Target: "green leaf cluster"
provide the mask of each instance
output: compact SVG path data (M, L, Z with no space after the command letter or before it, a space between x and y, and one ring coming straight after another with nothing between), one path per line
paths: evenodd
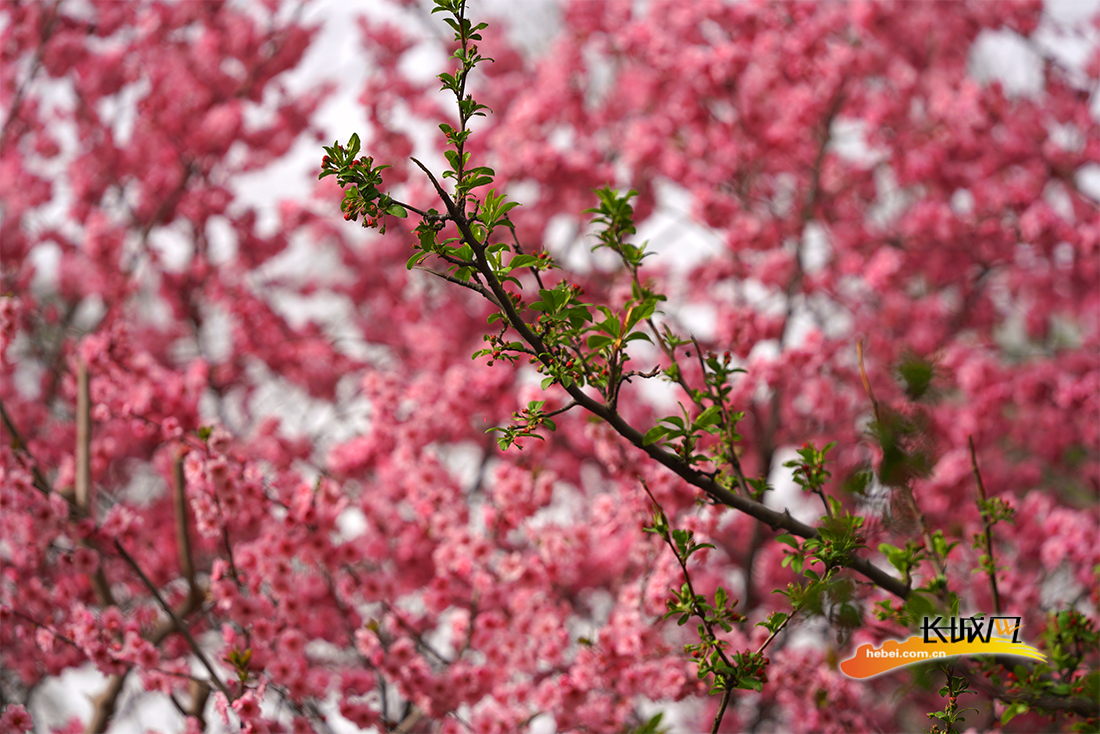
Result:
M252 658L252 648L247 648L243 650L235 647L228 652L224 659L231 665L235 672L239 681L242 685L246 682L251 674L250 666L250 662Z
M681 416L669 416L659 419L658 424L646 432L643 437L643 444L648 445L659 441L664 445L672 447L679 455L690 463L698 463L707 459L707 456L695 452L701 433L716 435L723 431L721 405L710 405L694 418L690 417L688 409L681 403ZM730 419L735 422L741 420L745 413L735 413Z
M634 210L629 201L639 193L633 189L622 195L618 190L605 187L594 191L598 198L598 206L584 211L596 215L592 220L593 224L600 225L600 229L597 234L599 241L593 250L605 247L610 249L620 256L628 267L636 270L641 264L643 259L651 254L645 251L645 244L638 246L626 242L625 238L636 233L636 228L633 218Z
M499 448L503 451L514 445L522 450L522 446L517 442L519 438L529 437L544 440L536 431L540 428L546 428L552 431L556 429L556 423L548 417L545 407L546 401L532 401L521 411L513 413L513 422L510 426L489 428L489 432L496 432L502 434L496 438Z
M831 477L831 473L825 468L827 455L836 445L835 441L827 444L820 450L816 448L813 442L806 443L797 451L799 459L785 462L783 467L794 468L793 479L804 491L816 492L821 491L826 481Z
M390 166L384 165L375 166L373 158L368 156L358 157L361 144L357 134L352 134L345 148L336 141L332 146L324 147L325 154L319 179L335 175L338 183L345 192L341 207L347 221L357 221L362 215L364 228L381 225L381 231L385 233L385 223L380 221L385 214L405 218L408 214L406 209L381 190L383 180L381 172Z
M934 725L928 730L929 734L958 734L960 730L956 725L965 723L965 713L971 711L978 713L978 708L960 708L958 698L963 695L975 695L969 688L969 681L964 677L955 675L952 668L944 666L942 669L946 677L946 684L939 689L939 694L948 700L943 710L927 714L928 718L938 720L944 726Z

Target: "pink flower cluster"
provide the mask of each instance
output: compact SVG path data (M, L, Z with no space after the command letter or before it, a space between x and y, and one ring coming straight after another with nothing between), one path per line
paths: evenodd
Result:
M274 202L266 213L236 197L247 177L320 133L315 117L332 86L297 93L288 79L317 36L286 4L93 0L85 3L6 3L0 11L0 201L0 405L0 663L6 672L0 731L30 731L40 682L91 663L110 692L128 682L177 700L188 733L217 718L248 732L323 731L327 720L381 732L412 716L405 730L516 732L551 718L558 731L619 732L644 723L649 703L685 702L707 728L715 706L683 646L697 638L662 615L684 575L666 547L642 529L653 518L643 479L673 524L716 546L692 558L692 580L700 594L727 588L749 620L722 636L733 651L758 647L767 635L755 625L784 602L771 592L797 580L772 532L743 515L710 504L613 433L574 411L555 417L558 431L501 453L487 431L534 399L562 408L562 392L535 390L528 367L470 361L482 344L491 307L476 295L403 268L416 237L401 224L384 236L342 226L331 180L317 186L318 201ZM858 3L575 2L562 8L563 31L544 52L514 47L496 23L483 32L482 52L497 59L470 88L492 111L467 142L473 160L495 168L497 191L524 191L525 205L510 213L523 246L536 252L593 204L591 190L607 183L636 190L639 221L657 208L661 184L691 195L691 217L721 246L686 275L648 259L641 275L672 296L666 319L686 305L715 316L699 344L747 369L732 382L745 472L779 483L787 446L838 440L830 490L868 518L867 546L912 538L896 497L877 486L864 498L843 495L842 482L882 457L863 435L871 410L855 354L862 339L870 387L884 406L905 402L893 367L912 354L935 361L934 399L920 407L937 462L912 488L927 522L961 544L950 558L951 588L975 611L990 611L990 591L970 541L982 528L967 443L972 436L987 491L1016 508L1016 524L995 527L1001 601L1037 635L1050 609L1096 595L1100 374L1100 241L1095 198L1078 174L1100 154L1097 123L1075 76L1054 57L1042 60L1042 90L1022 96L973 77L970 54L981 33L1006 30L1028 40L1042 20L1041 3ZM927 710L924 696L881 705L899 679L851 682L829 658L898 630L878 626L789 647L820 629L809 621L774 654L764 692L737 691L723 730L850 731L903 729ZM406 76L420 47L412 7L396 8L393 22L366 17L357 25L372 72L360 91L371 129L366 145L404 201L439 209L433 190L405 160L413 149L409 120L451 119L433 82ZM594 302L621 302L630 283L600 268L567 273ZM633 380L618 404L625 420L646 427L665 412ZM339 272L297 267L298 244ZM884 592L858 589L866 620ZM108 695L97 700L96 715L125 717ZM320 302L341 304L338 318L313 317ZM1095 86L1100 61L1079 71Z

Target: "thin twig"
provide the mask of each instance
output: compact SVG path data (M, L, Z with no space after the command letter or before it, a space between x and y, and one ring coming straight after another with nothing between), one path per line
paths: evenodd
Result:
M76 404L76 422L75 477L74 486L76 503L83 517L91 517L90 498L90 486L91 482L90 459L91 429L89 377L87 367L82 358L76 358L77 399Z
M925 547L937 569L940 576L945 580L947 575L946 558L942 557L936 552L926 520L917 503L911 486L907 482L900 490L905 499L919 526ZM879 403L874 396L864 364L863 343L861 339L857 343L857 353L859 370L865 391L872 404L876 423L880 432L884 430ZM941 590L941 597L946 600L947 591L946 586ZM911 584L907 583L906 587L907 591Z
M173 465L173 490L175 506L178 550L181 569L187 582L190 596L201 597L196 580L189 526L189 510L186 495L186 482L183 465L183 455L177 455Z
M785 618L783 622L761 645L756 652L761 654L766 647L782 632L798 612L797 607Z
M832 508L828 501L828 498L822 487L817 487L812 491L818 495L823 504L827 518L833 519L834 516Z
M506 214L502 220L501 220L511 233L515 251L519 254L525 254L516 234L515 227ZM539 289L546 289L542 281L539 268L531 265L530 269L534 276Z
M558 409L544 413L540 416L543 418L549 418L566 412L579 405L577 402L571 400L568 404Z
M749 486L734 445L734 423L731 419L724 400L719 392L712 389L711 385L706 382L706 367L701 348L696 337L692 335L691 341L696 353L707 394L713 404L718 406L723 420L723 425L726 430L726 441L728 445L727 461L733 469L737 484L746 497L752 496Z
M687 566L686 559L682 557L668 531L667 519L661 505L656 499L644 479L639 480L662 519L659 535L672 551L682 570L686 586L691 598L691 607L693 614L701 620L701 636L704 630L707 637L704 641L711 644L726 668L735 668L722 648L722 642L718 637L707 617L705 610L701 608ZM728 677L715 675L716 681L720 679L724 686L721 702L711 730L712 734L717 734L726 710L732 691Z
M980 499L979 507L983 525L985 548L989 563L989 578L994 611L997 615L1001 615L1001 606L997 584L992 541L992 526L986 507L987 497L984 485L977 462L976 452L972 435L968 435L968 443L972 469L976 482Z
M125 550L120 541L116 539L114 543L116 549L123 558L132 568L155 599L172 621L176 628L186 639L195 655L206 669L216 687L228 697L231 697L230 691L217 675L212 665L188 628L167 603L157 588L146 575L132 556Z
M73 501L77 518L92 518L91 505L91 450L92 430L90 412L90 380L86 364L79 357L76 362L77 397L76 416L75 476ZM115 602L101 562L92 575L91 583L100 601L104 606L114 606ZM87 540L82 540L80 544L91 547Z
M398 205L417 214L419 216L426 219L431 219L431 215L427 212L423 211L416 207L407 203L392 199L393 203Z
M877 401L874 396L864 364L863 345L862 338L857 343L857 353L859 370L864 388L867 395L872 404L876 421L880 421L879 406Z
M416 265L413 269L424 271L442 279L468 289L475 291L487 299L496 307L500 308L499 302L493 293L480 284L469 281L463 281L447 273L441 272L424 266Z
M0 131L0 150L3 150L17 119L27 92L30 86L41 67L46 44L53 32L58 16L58 11L62 0L56 0L51 7L43 24L38 43L27 76L17 89L10 107L3 127Z
M11 447L16 451L23 454L26 458L32 475L33 484L39 491L48 496L54 491L47 478L42 474L37 461L31 452L25 440L16 427L11 417L5 408L2 400L0 400L0 419L11 438Z

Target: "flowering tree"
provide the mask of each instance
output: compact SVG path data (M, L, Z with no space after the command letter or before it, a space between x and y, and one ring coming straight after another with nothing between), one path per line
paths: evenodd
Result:
M1041 88L1021 95L974 75L970 51L982 34L1002 29L1033 45L1040 4L818 4L577 2L564 7L564 29L546 55L524 55L496 28L469 21L460 2L436 2L454 36L441 94L403 62L424 45L417 4L359 25L373 69L362 97L372 128L326 149L315 203L276 202L277 223L233 195L244 180L306 136L326 89L295 96L282 84L315 33L276 4L103 2L5 5L0 251L3 257L0 637L5 728L29 729L39 683L72 667L93 666L104 676L91 716L62 730L106 731L127 699L169 696L186 731L481 731L660 731L659 710L686 700L693 730L870 731L920 728L1004 725L1013 730L1095 727L1098 463L1100 226L1082 174L1100 152L1088 95L1100 75L1100 54L1078 71L1040 54ZM903 635L922 614L953 611L1017 613L1048 664L974 660L853 682L835 668L856 644ZM718 245L689 269L634 235L661 203L661 186L688 193L695 231ZM416 130L440 125L442 150L416 150ZM813 503L771 489L791 478ZM708 314L692 331L683 313Z

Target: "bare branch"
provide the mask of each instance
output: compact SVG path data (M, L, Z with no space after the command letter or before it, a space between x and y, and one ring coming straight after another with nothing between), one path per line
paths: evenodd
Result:
M183 455L178 455L175 460L173 467L173 489L175 505L178 549L181 569L188 584L189 592L192 597L201 597L196 581L189 527L189 514L186 496L186 482L183 467Z
M29 449L25 440L16 427L11 417L4 407L3 401L0 401L0 419L10 436L12 449L22 454L27 458L29 467L33 478L33 485L43 494L48 495L52 493L53 489L50 483L40 470L38 463Z
M987 496L976 458L976 452L972 435L968 435L968 443L972 469L976 482L981 502L980 507L983 525L985 550L989 560L989 578L995 614L1001 615L1001 607L996 577L996 568L993 560L992 533L992 525L985 507Z
M171 620L174 626L186 639L195 655L206 669L212 681L217 688L229 698L231 694L225 684L221 681L210 662L188 628L167 603L160 592L143 571L135 560L124 548L117 538L114 542L115 547L119 553L135 572Z
M76 358L77 399L76 408L75 486L75 502L81 516L90 518L90 488L91 480L90 459L91 429L89 376L86 365L82 359Z
M500 308L500 303L491 291L478 283L470 281L463 281L449 274L438 271L433 269L417 265L414 269L423 271L462 287L475 291L491 302L495 307Z
M92 699L94 707L92 718L86 730L89 734L104 734L115 712L118 699L122 691L129 670L123 673L111 676L106 689L100 694Z

